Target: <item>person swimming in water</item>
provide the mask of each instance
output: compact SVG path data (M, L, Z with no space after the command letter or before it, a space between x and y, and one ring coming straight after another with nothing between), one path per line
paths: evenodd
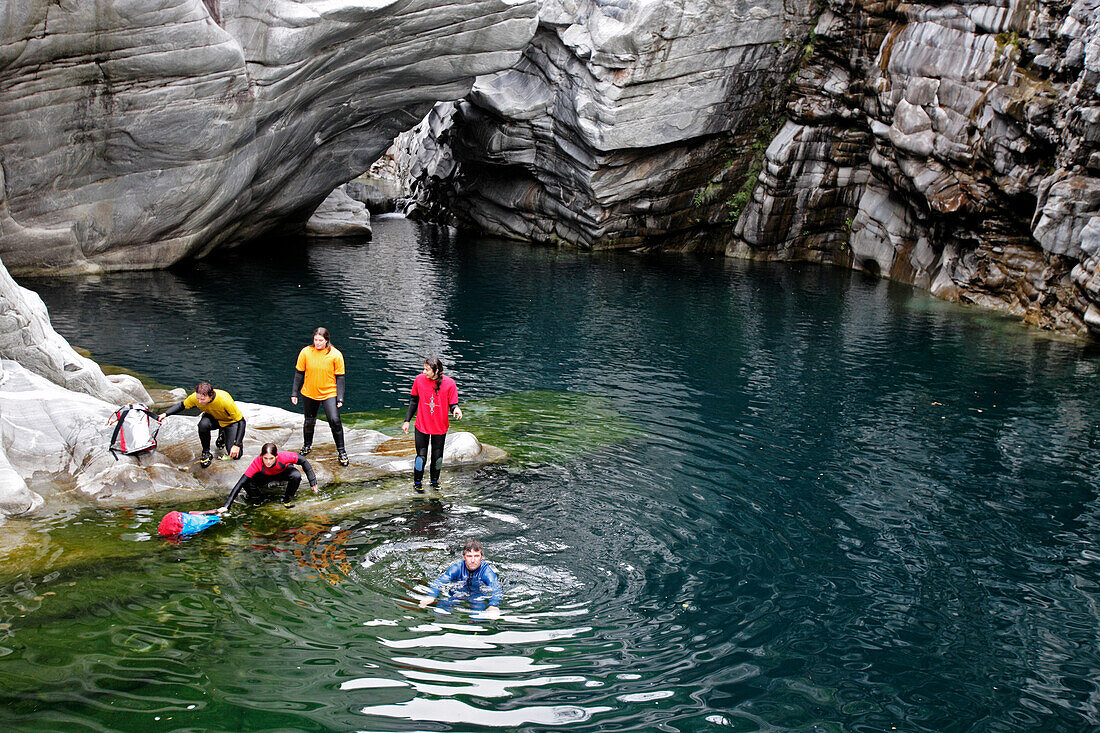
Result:
M477 539L469 539L463 549L463 558L452 565L431 583L429 595L421 599L419 606L424 609L438 598L444 586L453 583L459 583L437 607L442 611L447 612L459 601L468 600L472 611L479 612L482 618L491 619L499 618L500 613L499 606L503 597L502 587L494 570L484 559L483 547Z
M198 423L198 431L202 450L200 458L200 465L205 468L213 461L213 455L210 451L210 439L212 431L217 428L219 433L217 444L218 449L228 447L228 456L237 461L242 455L246 425L246 421L231 395L223 390L213 388L209 382L200 382L193 393L182 401L165 410L159 417L162 422L168 416L197 407L203 414Z

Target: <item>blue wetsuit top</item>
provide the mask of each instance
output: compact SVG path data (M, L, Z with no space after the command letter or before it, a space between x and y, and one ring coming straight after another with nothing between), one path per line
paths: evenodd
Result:
M461 591L471 597L484 594L488 590L491 594L489 605L498 607L502 599L502 587L496 574L489 564L483 561L477 570L471 573L466 567L464 560L459 560L451 566L444 572L431 584L430 593L432 597L437 597L446 583L462 583Z

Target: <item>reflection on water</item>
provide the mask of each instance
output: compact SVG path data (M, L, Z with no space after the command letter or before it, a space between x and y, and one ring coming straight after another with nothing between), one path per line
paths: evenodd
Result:
M42 292L60 332L100 357L177 385L208 377L245 400L282 400L295 354L315 325L328 325L348 359L348 405L359 423L394 432L422 352L441 353L457 380L470 427L514 456L508 464L445 473L442 491L414 494L405 477L323 492L291 511L268 507L236 512L223 524L174 547L152 536L160 508L78 512L4 525L6 537L40 537L32 550L0 554L8 567L0 597L0 721L15 728L137 730L460 730L509 728L591 730L1079 731L1100 728L1097 453L1098 356L896 286L838 270L672 257L587 255L494 242L460 240L393 218L376 223L375 240L258 257L238 253L171 272L30 283ZM468 536L481 537L506 587L503 618L481 622L462 606L448 616L417 608L418 594L456 557Z

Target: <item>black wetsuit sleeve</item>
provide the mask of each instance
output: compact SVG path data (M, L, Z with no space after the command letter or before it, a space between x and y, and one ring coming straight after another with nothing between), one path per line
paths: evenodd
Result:
M167 416L174 415L184 411L186 409L182 401L166 409L163 413Z
M337 392L336 397L337 402L342 404L345 391L345 375L336 375L335 379L336 381L336 388Z
M291 397L299 397L302 385L303 387L305 372L296 370L294 374Z
M458 406L458 402L456 399L456 402L452 403L449 408L450 413L453 414L454 409Z
M247 475L242 474L242 475L232 490L227 500L223 506L227 510L249 479Z
M406 413L405 422L410 422L417 411L418 399L415 395L410 398L409 405Z
M317 483L315 474L308 460L300 456L298 461L305 473L310 486L314 486Z

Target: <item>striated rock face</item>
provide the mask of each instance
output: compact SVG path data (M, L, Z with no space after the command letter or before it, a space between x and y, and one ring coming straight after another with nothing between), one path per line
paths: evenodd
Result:
M802 53L801 42L811 28L812 1L749 0L733 3L716 0L585 0L577 2L544 1L538 31L519 62L510 70L480 78L460 104L437 107L414 140L400 140L396 156L416 188L413 210L426 216L453 216L457 222L500 235L591 248L634 247L691 248L713 240L713 227L729 223L728 191L741 186L751 165L754 139L770 137L767 120L781 100L782 84Z
M1096 306L1090 306L1088 261L1081 234L1100 209L1100 179L1093 178L1094 158L1097 71L1089 69L1087 49L1094 45L1093 14L1085 5L1011 3L884 6L875 2L831 1L816 25L813 52L797 75L787 125L768 147L758 187L728 246L729 254L763 258L801 258L847 265L925 287L937 295L1007 311L1037 325L1082 334Z
M120 2L58 2L54 0L20 0L0 7L0 255L12 272L153 268L257 236L288 221L301 224L335 187L365 171L398 133L417 123L435 101L463 97L475 76L510 67L534 32L536 8L532 0L476 0L460 3L422 0L127 0Z
M436 107L414 135L400 139L396 157L417 187L413 212L507 236L581 246L685 248L707 242L733 256L767 259L803 259L858 268L921 286L938 295L1007 311L1039 326L1073 333L1100 332L1100 103L1100 8L1094 2L882 3L865 0L830 0L823 6L768 2L716 6L705 3L579 2L568 5L545 1L538 32L516 68L479 79L465 101Z

